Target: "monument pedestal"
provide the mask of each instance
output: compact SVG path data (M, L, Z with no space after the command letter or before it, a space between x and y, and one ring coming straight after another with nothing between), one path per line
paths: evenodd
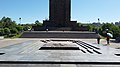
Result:
M70 28L74 27L78 27L77 22L78 21L72 21L60 23L56 22L47 21L43 21L43 26L50 27L72 27Z
M78 26L77 21L72 21L61 23L54 22L48 21L43 21L43 26L42 27L36 26L33 27L34 31L46 31L47 28L49 31L75 31L73 30L77 31L74 29L78 29L79 27L79 24ZM80 30L78 30L78 31L79 31Z

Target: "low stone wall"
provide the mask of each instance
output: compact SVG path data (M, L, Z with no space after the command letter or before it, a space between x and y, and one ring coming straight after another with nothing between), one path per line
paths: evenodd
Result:
M61 32L63 31L59 32L39 32L33 31L35 32L32 31L30 32L24 32L21 37L22 38L96 38L99 36L94 32Z
M74 28L68 27L46 27L42 26L44 27L36 26L34 26L32 27L34 31L46 31L47 28L49 31L64 31L62 30L67 31L89 31L88 27L87 26L77 27L72 27Z

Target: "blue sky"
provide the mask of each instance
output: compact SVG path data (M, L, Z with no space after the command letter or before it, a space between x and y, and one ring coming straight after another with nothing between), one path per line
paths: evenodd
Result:
M104 22L115 22L120 21L120 6L119 8L120 4L119 5L120 1L120 0L72 0L72 6L71 19L73 20L77 20L79 22L86 23L91 22L89 23L96 22L97 22L97 19L100 18L101 23ZM22 23L32 23L36 21L37 20L41 21L45 19L45 18L49 18L49 10L48 6L49 4L49 0L0 0L0 19L4 16L12 18L14 20L18 23L19 23L19 18L22 18Z

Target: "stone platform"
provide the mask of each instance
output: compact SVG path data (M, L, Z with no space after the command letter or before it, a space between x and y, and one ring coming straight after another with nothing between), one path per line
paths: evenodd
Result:
M93 44L88 43L80 40L68 39L64 40L66 39L59 40L53 39L43 39L41 40L30 40L25 42L10 46L1 48L0 51L0 64L84 64L106 65L119 65L120 63L120 50L118 49L112 48L108 46ZM76 49L68 50L63 50L62 47L73 47L78 48L80 49L74 50ZM60 47L62 48L56 49L43 49L41 50L42 47ZM79 66L80 65L76 66L79 67Z
M10 46L1 48L0 51L1 55L0 56L0 61L26 61L27 63L27 61L31 62L29 61L36 62L55 62L53 63L58 62L120 62L119 56L120 52L119 49L109 48L111 47L100 45L90 44L82 41L76 40L72 40L68 42L69 41L59 42L53 42L55 41L48 42L44 42L40 40L29 40L31 41L26 41L26 42L15 45ZM60 47L60 42L61 44L62 45L66 45L62 47L79 47L79 50L55 50L57 49L53 50L49 49L50 50L44 49L45 50L40 50L40 48L45 47ZM58 46L53 46L56 44ZM70 44L70 46L67 45Z

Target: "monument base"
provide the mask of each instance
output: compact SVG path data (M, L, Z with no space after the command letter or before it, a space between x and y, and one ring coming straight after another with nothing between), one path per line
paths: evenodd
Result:
M33 26L33 30L36 31L47 31L45 30L52 31L89 31L89 29L88 28L84 26L80 27L79 26L77 23L77 21L71 21L68 23L69 22L62 24L57 24L53 22L47 21L43 21L43 26L42 27L38 26Z
M77 21L71 21L62 23L58 23L49 21L43 21L43 26L50 27L77 27L78 25L77 26Z
M69 27L45 27L33 26L33 30L36 31L46 31L48 28L48 31L88 31L90 30L86 27L77 27L73 28Z

